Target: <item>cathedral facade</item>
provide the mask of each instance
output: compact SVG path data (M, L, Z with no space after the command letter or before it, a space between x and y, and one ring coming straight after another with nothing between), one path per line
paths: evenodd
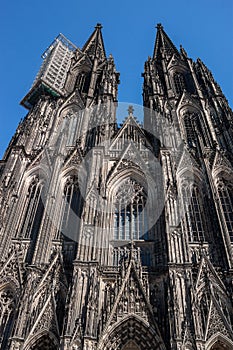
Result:
M142 107L130 106L124 110L125 119L121 126L117 124L119 74L116 69L112 55L106 56L100 23L81 50L60 34L44 53L42 66L30 90L20 103L29 111L20 123L0 163L1 196L0 209L1 226L0 237L0 350L228 350L233 349L233 306L232 302L233 282L233 115L226 99L211 73L201 60L192 61L182 47L178 50L164 31L162 24L158 25L153 55L145 62ZM142 125L136 118L141 112L144 119Z

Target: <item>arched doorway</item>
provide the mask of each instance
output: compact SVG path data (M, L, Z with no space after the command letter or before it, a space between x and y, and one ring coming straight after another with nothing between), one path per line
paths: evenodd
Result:
M217 341L210 349L211 350L230 350L230 349L227 345L222 343L221 341Z
M212 336L207 342L206 347L207 350L229 350L233 349L233 341L231 340L225 335L219 332L218 332Z
M162 339L155 327L153 327L152 323L146 322L143 318L132 315L125 318L116 325L111 327L109 331L105 333L98 343L97 350L160 350L164 350L166 349Z
M58 348L58 347L54 345L53 341L48 337L42 337L29 349L32 350L57 350Z
M24 349L27 350L58 350L59 348L59 343L58 339L54 336L54 334L48 331L44 330L36 335L32 338L30 340L27 344Z

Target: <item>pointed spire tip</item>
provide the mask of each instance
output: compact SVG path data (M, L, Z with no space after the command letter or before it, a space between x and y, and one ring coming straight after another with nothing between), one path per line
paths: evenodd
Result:
M97 23L95 27L97 29L102 29L103 27L101 23Z
M158 23L156 27L158 30L163 29L163 27L161 23Z

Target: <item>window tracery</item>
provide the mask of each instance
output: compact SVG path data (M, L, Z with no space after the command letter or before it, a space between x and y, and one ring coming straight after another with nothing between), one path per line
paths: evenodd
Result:
M185 133L185 138L188 145L188 146L193 147L195 147L196 146L195 141L195 132L193 124L193 116L189 114L185 114L183 118L184 129Z
M188 184L182 186L182 195L184 210L184 228L188 235L190 242L201 242L205 240L204 226L204 222L201 211L201 203L200 194L197 186L190 187Z
M175 90L177 94L182 94L184 90L186 87L186 85L184 77L182 73L178 72L176 72L173 77L174 80Z
M148 239L148 220L146 206L146 194L143 187L135 181L131 179L127 179L119 188L115 196L115 220L114 235L114 239L119 240L131 240Z
M25 259L29 263L31 262L37 239L44 211L44 202L43 200L45 188L44 183L40 182L38 177L34 177L28 188L28 192L25 201L24 200L23 212L19 226L19 236L30 241L30 242Z
M66 146L70 147L75 145L79 128L80 121L80 117L81 111L71 111L66 115L66 119L65 126L67 131L67 135Z
M75 256L78 239L78 232L79 222L81 214L81 208L82 206L81 197L78 184L78 179L76 175L71 175L67 180L64 190L63 199L61 221L61 226L60 231L63 236L63 251L65 260L69 263L73 260Z
M28 191L27 199L25 205L25 211L23 223L21 229L21 236L25 238L31 238L33 239L36 235L38 231L40 222L43 214L44 207L42 199L42 195L43 185L39 180L38 178L35 178L30 185Z
M223 182L221 182L218 186L218 193L225 221L229 235L231 241L233 244L233 191L232 187L228 186Z

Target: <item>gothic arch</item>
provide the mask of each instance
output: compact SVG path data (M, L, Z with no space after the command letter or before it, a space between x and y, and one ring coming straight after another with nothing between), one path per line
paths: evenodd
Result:
M202 117L203 115L198 104L197 102L196 104L196 100L192 99L189 94L184 93L182 96L177 109L177 113L180 120L180 122L181 122L184 115L188 113L190 113L194 114L194 113L198 114Z
M225 228L225 231L228 232L229 238L232 243L233 241L233 224L232 220L233 216L233 183L225 180L223 176L222 178L218 178L215 182L215 184L217 192L218 200L219 198L220 211L222 215L223 224Z
M82 196L79 185L78 176L78 172L76 168L72 166L67 169L61 174L60 179L60 185L58 189L56 212L57 230L57 234L56 239L62 239L63 249L63 257L68 264L72 262L76 254L79 230L83 203Z
M77 99L80 101L76 102L77 101L72 101L72 95L71 97L71 101L67 101L69 102L59 110L57 116L55 128L60 128L64 131L64 126L65 128L65 132L69 133L69 128L71 125L71 123L67 123L68 119L72 118L73 115L79 118L74 118L72 119L76 119L74 124L73 126L76 131L76 135L78 130L82 130L82 125L83 119L81 115L83 112L85 108L81 101L81 97L79 96L73 96L73 100ZM68 128L66 124L70 124L68 126Z
M216 188L217 187L219 183L223 181L227 181L227 183L232 185L233 187L233 183L232 170L230 167L222 166L220 164L220 166L213 170L213 177Z
M107 182L106 191L106 197L111 201L115 194L116 189L120 187L123 182L130 178L134 180L140 184L144 189L147 196L147 200L149 203L150 208L157 206L158 198L162 201L164 200L163 197L162 180L156 184L154 179L153 179L147 174L145 175L141 169L134 167L130 166L117 172L117 173L110 176Z
M179 70L176 70L173 74L173 82L175 90L177 94L182 94L185 89L187 89L187 85L184 73Z
M27 240L28 240L28 246L27 251L25 257L27 262L31 262L33 255L37 239L42 222L44 211L45 206L47 198L46 197L47 192L46 190L45 181L37 175L32 175L25 181L23 191L23 196L22 200L18 204L18 211L20 219L17 224L16 229L18 232L18 236Z
M148 227L148 219L146 218L148 209L148 202L150 199L150 193L148 193L148 184L143 173L142 173L140 169L128 168L130 169L124 169L111 178L107 186L107 197L109 201L110 209L114 218L114 228L113 239L121 239L125 240L130 239L130 233L132 230L133 221L135 220L135 228L138 228L135 232L136 236L134 237L139 236L139 223L136 223L140 219L139 216L141 215L143 222L142 224L144 228L144 222ZM117 231L119 235L115 235Z
M130 315L125 318L109 329L101 338L97 346L97 350L133 350L165 350L165 346L161 337L156 331L152 324L148 323L141 318L134 315ZM130 344L137 343L137 348L126 348Z
M59 349L59 342L58 340L52 332L46 330L42 330L35 335L29 338L26 342L23 348L23 350L55 350Z
M229 350L233 349L233 341L221 333L219 332L214 335L207 341L205 346L206 350Z
M107 194L111 195L110 194L114 188L118 187L121 182L130 177L134 178L136 180L141 183L145 188L146 186L147 188L148 184L146 180L145 175L141 169L135 166L130 165L130 167L127 167L114 174L110 176L107 182Z
M43 160L41 161L43 162L38 162L40 163L36 165L36 164L25 172L24 177L24 181L22 181L22 185L30 183L33 177L37 176L38 177L45 183L48 182L45 180L49 179L49 175L50 171Z
M208 212L208 208L205 208L204 203L204 196L206 192L202 179L198 173L186 175L185 171L179 178L178 185L181 204L181 209L180 213L181 217L181 224L184 231L188 236L189 242L200 242L208 240L210 233L210 228L207 220Z
M82 106L81 99L78 104L76 101L72 101L72 97L71 95L71 100L66 102L65 105L63 104L58 112L58 119L57 117L58 122L56 123L60 124L59 123L70 111L79 112L79 111L84 109L85 107L83 104Z

